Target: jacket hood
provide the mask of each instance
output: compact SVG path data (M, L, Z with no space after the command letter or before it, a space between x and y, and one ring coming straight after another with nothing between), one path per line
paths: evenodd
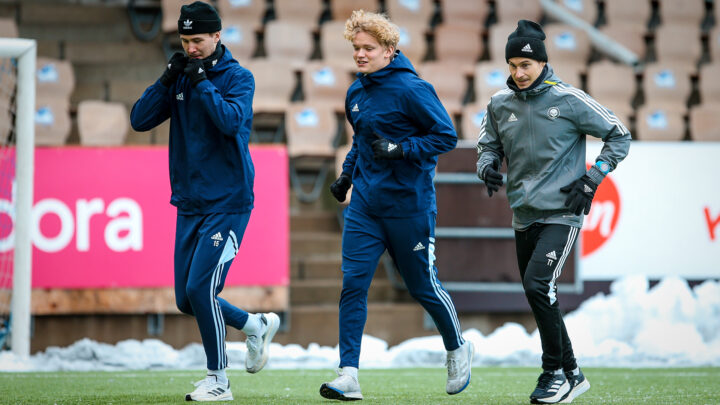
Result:
M411 73L416 76L418 76L412 64L408 58L404 56L400 50L396 50L393 59L387 66L373 73L365 74L360 72L355 75L364 83L371 83L375 81L381 81L394 73L403 71Z
M509 75L506 83L509 88L515 92L515 94L523 98L536 95L548 90L552 85L552 84L560 81L549 64L546 64L542 72L531 86L526 89L519 89L515 83L511 76ZM547 81L552 82L554 83L547 83Z

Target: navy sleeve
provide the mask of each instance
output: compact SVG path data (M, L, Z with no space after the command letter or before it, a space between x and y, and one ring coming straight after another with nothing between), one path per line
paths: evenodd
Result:
M424 81L405 94L405 102L408 109L408 114L425 133L424 135L411 137L401 143L406 159L420 161L452 150L457 145L457 135L451 119L438 97L433 87L428 83Z
M222 90L224 94L209 80L205 80L197 84L194 90L201 95L201 99L206 111L215 126L228 136L234 136L239 133L245 121L253 117L252 105L255 87L254 78L248 70L240 69L232 75L226 83L227 88Z
M146 89L140 98L134 105L131 111L130 120L133 130L140 132L150 130L163 122L170 117L170 102L168 94L169 89L163 85L158 81Z
M357 145L355 141L355 135L353 132L352 137L352 146L347 154L343 163L342 168L343 174L347 174L348 176L353 177L352 176L357 158ZM346 102L345 110L346 116L352 127L355 133L355 128L353 122L349 119L350 113L347 104L347 97Z

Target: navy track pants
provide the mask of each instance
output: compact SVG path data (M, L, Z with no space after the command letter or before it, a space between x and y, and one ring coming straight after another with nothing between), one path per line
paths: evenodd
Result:
M250 212L237 214L219 213L203 215L177 215L174 261L175 294L177 307L184 313L195 316L200 332L209 370L223 369L227 367L227 358L225 344L226 324L242 330L248 318L247 312L232 305L218 296L222 289L231 264L237 253L250 217Z
M455 308L450 296L437 278L437 269L434 264L435 256L435 213L429 213L407 218L381 218L372 216L364 212L348 207L344 213L345 220L342 243L342 256L343 285L339 307L339 329L340 367L358 367L362 335L367 317L367 297L369 288L380 257L387 250L394 261L412 297L420 303L433 319L442 337L446 350L454 350L464 343Z

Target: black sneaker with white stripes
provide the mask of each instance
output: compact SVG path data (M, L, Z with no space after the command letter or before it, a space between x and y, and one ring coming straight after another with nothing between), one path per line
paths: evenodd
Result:
M567 379L565 374L561 370L558 374L552 371L545 371L540 374L536 388L530 396L530 402L535 404L540 403L557 403L564 399L566 395L571 389L570 384Z
M566 377L570 384L571 388L570 390L564 399L562 399L560 403L570 403L576 398L580 395L587 391L590 387L590 383L585 377L581 370L578 369L579 373L576 375L571 371L565 373Z

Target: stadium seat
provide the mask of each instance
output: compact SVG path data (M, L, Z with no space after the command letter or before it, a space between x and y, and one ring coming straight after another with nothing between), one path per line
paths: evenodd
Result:
M690 111L690 136L693 141L708 142L706 141L720 142L720 103L708 104L703 103L694 107Z
M720 61L716 61L710 64L706 64L701 66L699 74L699 80L698 87L700 91L700 96L702 104L711 104L720 105L720 81L718 81L718 77L720 77Z
M642 141L679 141L683 139L685 135L685 127L683 117L683 113L652 104L646 104L639 108L637 114L635 138Z
M18 38L18 28L16 23L14 19L10 18L0 18L0 38Z
M343 165L348 152L352 149L352 140L350 139L348 144L339 146L336 150L335 155L335 173L336 179L342 173ZM352 191L352 185L346 195L345 201L338 204L344 205L348 205L350 202Z
M419 24L403 24L399 25L400 35L400 39L398 45L398 49L416 66L422 62L427 52L426 29L426 25Z
M69 111L70 109L70 104L68 99L53 97L42 98L38 97L36 100L35 120L35 141L36 145L51 146L60 146L65 144L70 133L72 124Z
M428 27L435 12L435 5L433 0L385 0L385 7L392 21L398 25L418 25L424 28Z
M108 102L97 100L84 100L78 104L77 113L77 119L79 135L81 144L87 146L116 146L123 145L127 136L129 127L129 118L127 110L124 104L116 102Z
M600 103L614 112L626 126L629 124L628 118L633 112L632 102L637 90L637 83L635 73L631 67L624 65L615 63L605 60L590 65L588 69L587 82L587 90L588 94Z
M642 0L629 1L627 0L604 0L604 8L606 23L614 25L619 24L623 25L628 24L640 27L644 30L650 18L652 10L650 1Z
M666 24L683 25L693 27L699 27L705 14L705 0L662 0L658 2L661 22L664 26Z
M162 20L162 31L165 33L177 33L178 22L180 15L181 6L193 3L196 0L161 0L161 6L163 19ZM212 4L212 2L208 0L200 0L207 3Z
M507 87L506 82L509 75L508 64L497 61L483 61L476 65L474 73L474 86L476 103L485 106L489 101L491 96L499 90Z
M442 8L443 24L450 26L466 26L481 32L485 27L486 20L489 13L489 6L486 1L448 0L443 0L441 3Z
M36 65L36 91L39 97L46 97L69 98L75 86L75 78L72 65L69 61L42 57L38 57Z
M507 43L509 35L517 28L517 22L507 22L509 23L495 24L489 28L488 39L488 51L490 60L500 63L506 63L505 56L505 47Z
M590 24L591 25L595 25L598 15L597 1L593 0L557 0L558 3L574 14ZM634 0L638 2L643 0Z
M257 44L256 32L250 25L243 20L238 20L231 17L223 19L223 28L221 36L222 42L230 51L235 59L241 61L247 61L254 55Z
M355 70L356 66L353 57L353 50L352 45L348 40L344 38L344 33L345 25L344 21L327 21L320 26L320 39L322 58L325 62L347 67L349 69Z
M297 198L303 202L314 202L320 195L325 179L334 167L335 153L335 143L337 135L337 122L335 114L331 108L304 103L299 104L292 104L285 112L285 125L286 133L291 185ZM310 192L303 189L303 180L300 173L308 171L313 173Z
M17 76L15 62L10 58L0 58L0 102L4 102L9 105L11 99L15 92Z
M7 139L10 133L13 128L13 115L11 107L11 95L6 93L4 89L0 88L0 139Z
M543 27L547 37L545 42L548 58L551 64L557 65L560 63L568 63L585 66L590 56L591 44L588 35L583 31L564 24L548 24Z
M543 12L542 7L539 0L504 0L495 2L495 14L499 23L510 23L514 24L521 19L526 19L537 22L541 20Z
M313 29L317 28L323 9L323 0L305 0L301 1L295 0L274 0L274 9L276 19L285 22L291 22L305 26L309 29Z
M467 90L467 82L466 77L467 73L464 68L452 63L426 62L419 67L418 72L422 78L432 84L437 94L450 116L458 115L461 113L462 103Z
M582 85L581 78L582 72L586 69L586 65L561 61L556 63L550 63L556 76L560 78L563 82L571 85L579 89L582 89Z
M344 113L344 103L346 94L351 82L351 77L349 72L344 67L330 64L319 61L311 61L303 66L302 75L302 85L305 101L317 105L321 105L329 107L335 111Z
M380 11L380 2L377 0L330 0L330 6L332 19L336 21L340 21L344 23L351 15L352 11L359 10L361 9L367 11L376 12Z
M636 54L639 60L645 60L647 55L645 35L646 33L646 28L642 25L635 23L616 22L612 21L600 28L601 32L629 50ZM598 49L601 53L604 50Z
M668 108L674 111L684 112L687 108L687 102L691 92L690 71L685 65L663 64L656 63L647 65L643 74L642 83L645 101Z
M324 106L307 103L298 103L289 105L285 114L285 125L289 157L293 158L302 156L321 157L334 157L335 149L333 144L337 131L337 119L332 109Z
M268 59L284 61L288 63L301 65L310 58L313 47L313 42L311 33L308 28L300 24L274 20L269 22L265 26L265 35L264 37L266 54Z
M266 0L216 0L217 6L217 10L224 22L228 18L234 21L241 21L252 30L261 28L265 14L267 10Z
M253 102L253 111L256 113L284 113L290 103L293 91L296 86L296 76L293 68L284 62L265 59L252 59L244 65L247 69L251 71L255 80L255 92Z
M461 139L471 140L477 142L481 125L484 118L487 112L487 106L489 99L465 105L462 110L461 127Z
M716 62L720 62L720 12L717 12L716 20L716 24L714 28L710 32L708 35L708 41L709 49L712 61ZM720 4L715 6L716 10L720 9Z
M687 65L691 70L695 69L702 54L701 34L699 25L677 25L673 23L666 23L656 29L654 36L655 40L654 42L656 54L656 59L658 63L668 62Z
M466 25L455 25L452 23L443 23L435 28L434 44L435 58L438 62L462 65L468 69L472 68L481 56L483 52L483 44L479 29Z

